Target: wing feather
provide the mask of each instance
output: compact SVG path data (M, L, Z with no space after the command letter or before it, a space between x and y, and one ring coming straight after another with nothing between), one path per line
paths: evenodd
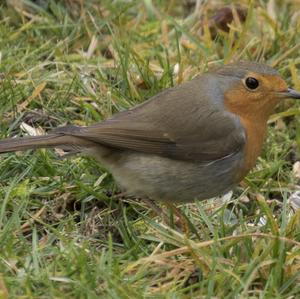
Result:
M225 157L243 149L245 142L245 132L238 117L224 109L222 94L218 90L217 83L207 73L181 85L163 92L132 109L116 114L112 118L91 126L62 131L62 133L80 137L109 147L165 156L174 159L190 161L208 162Z

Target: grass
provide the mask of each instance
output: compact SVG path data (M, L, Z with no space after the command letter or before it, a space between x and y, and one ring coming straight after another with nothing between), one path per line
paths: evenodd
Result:
M92 159L77 157L70 159L58 159L59 151L40 151L1 155L0 161L0 298L287 298L300 298L300 210L292 211L289 197L299 186L297 176L292 171L294 163L299 159L300 132L299 127L299 103L287 101L279 106L270 120L270 129L263 153L253 170L228 200L216 199L179 206L181 213L190 220L190 235L167 225L140 200L122 197L110 174ZM209 67L241 59L266 62L276 68L291 86L300 89L300 82L298 74L300 39L299 4L289 1L278 3L274 1L238 1L243 6L248 7L248 18L243 22L236 17L228 33L218 30L217 35L212 36L209 25L217 9L232 1L209 1L197 10L183 1L116 1L48 1L48 6L39 6L27 1L13 7L0 2L0 137L15 136L25 132L47 131L54 127L68 123L87 125L104 119L116 112L131 107L164 89L188 80Z

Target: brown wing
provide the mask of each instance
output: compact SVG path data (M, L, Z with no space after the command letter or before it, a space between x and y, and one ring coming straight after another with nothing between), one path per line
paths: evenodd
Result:
M82 128L64 133L84 138L91 141L115 148L165 156L174 159L192 161L211 161L225 157L242 149L245 142L244 130L237 117L223 109L222 99L213 80L209 80L209 74L207 74L174 88L164 91L146 102L130 110L118 113L112 118L92 126Z

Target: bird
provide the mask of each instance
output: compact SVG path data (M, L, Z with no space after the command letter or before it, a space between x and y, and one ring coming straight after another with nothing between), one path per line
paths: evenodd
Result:
M180 85L164 90L135 107L116 113L110 118L89 126L79 126L69 125L56 128L46 135L26 137L8 138L0 140L0 153L4 153L41 148L60 148L71 153L77 153L94 157L112 174L118 184L129 194L141 198L146 198L167 203L185 203L217 197L228 192L238 185L254 166L262 148L267 131L267 121L277 104L282 100L287 98L300 99L300 92L291 89L275 69L265 64L247 61L238 61L209 70Z

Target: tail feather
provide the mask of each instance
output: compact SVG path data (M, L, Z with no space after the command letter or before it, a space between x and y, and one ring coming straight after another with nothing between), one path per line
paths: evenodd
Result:
M78 137L76 137L57 133L53 133L48 135L37 136L14 138L9 138L0 140L0 153L12 152L17 151L22 151L30 149L47 148L74 148L78 150L79 147L82 148L90 147L96 144L92 142Z

